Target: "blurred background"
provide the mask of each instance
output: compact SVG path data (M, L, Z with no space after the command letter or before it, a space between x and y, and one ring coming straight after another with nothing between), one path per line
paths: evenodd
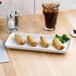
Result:
M41 4L43 1L52 1L51 0L0 0L1 1L2 1L2 4L0 4L0 19L2 17L6 17L7 13L11 10L16 9L20 10L23 15L27 15L36 14L41 14L42 13L42 9ZM53 1L61 2L60 3L60 11L64 11L76 9L76 0L52 0Z

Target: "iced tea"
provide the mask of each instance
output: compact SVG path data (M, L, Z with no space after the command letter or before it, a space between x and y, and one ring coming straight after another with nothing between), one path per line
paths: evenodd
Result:
M43 12L45 20L46 30L55 30L55 26L57 22L58 10L59 4L57 3L46 3L42 4L43 8Z

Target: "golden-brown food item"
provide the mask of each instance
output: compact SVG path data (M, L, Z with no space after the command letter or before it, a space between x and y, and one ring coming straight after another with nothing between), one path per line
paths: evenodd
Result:
M49 47L50 45L46 38L45 38L41 36L40 38L41 42L41 44L45 47Z
M15 37L16 42L21 45L25 44L25 40L23 40L21 36L19 34L15 34L14 39Z
M53 44L58 50L62 50L64 47L64 45L59 41L60 40L56 38L53 40Z
M32 36L28 35L27 38L28 42L33 46L37 46L39 44L37 42Z

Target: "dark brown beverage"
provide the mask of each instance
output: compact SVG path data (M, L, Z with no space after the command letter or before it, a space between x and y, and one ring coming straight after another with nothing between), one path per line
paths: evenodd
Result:
M2 3L0 0L0 5Z
M55 26L57 22L58 10L59 5L58 5L54 3L47 3L49 4L44 4L43 7L43 12L45 20L46 30L55 30Z

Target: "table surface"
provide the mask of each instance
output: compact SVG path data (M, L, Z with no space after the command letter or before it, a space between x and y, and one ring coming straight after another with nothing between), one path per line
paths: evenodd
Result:
M72 38L70 35L72 29L75 25L76 23L76 10L75 10L70 11L72 10L68 11L60 12L58 17L58 21L56 26L56 30L54 31L45 31L44 28L44 20L43 15L33 15L23 16L21 19L21 23L20 21L21 27L22 28L18 31L27 33L44 34L53 35L57 34L61 35L65 33L70 36L73 40L71 48L68 53L64 54L55 54L51 53L37 52L25 50L13 50L6 48L10 61L11 62L7 63L0 64L0 76L76 76L76 57L75 59L76 55L76 38ZM4 44L6 40L10 34L8 34L6 30L7 30L6 21L5 19L1 19L0 22L0 40L1 38L4 42Z

